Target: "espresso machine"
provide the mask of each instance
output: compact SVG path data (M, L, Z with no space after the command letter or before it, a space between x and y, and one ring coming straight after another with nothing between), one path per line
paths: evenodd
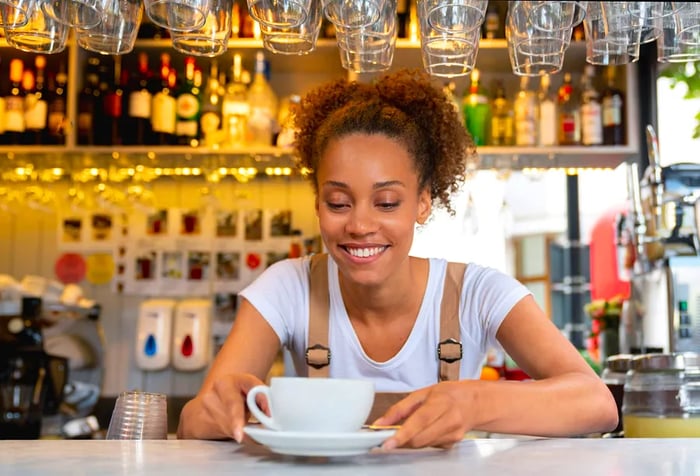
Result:
M628 165L628 187L630 198L630 209L618 230L618 249L627 253L628 275L631 285L631 297L623 309L620 349L624 353L679 352L700 352L700 241L700 164L680 163L662 167L659 162L658 144L654 130L650 126L646 129L649 152L649 166L639 181L636 164Z
M0 439L35 439L40 436L43 415L57 412L62 399L64 387L67 376L67 364L64 358L49 355L44 350L40 319L42 310L42 298L26 296L21 299L21 311L17 314L0 314Z

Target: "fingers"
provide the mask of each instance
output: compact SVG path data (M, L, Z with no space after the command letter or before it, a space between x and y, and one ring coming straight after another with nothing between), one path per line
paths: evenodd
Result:
M245 399L249 390L255 386L264 384L261 380L254 376L249 374L239 374L234 377L220 380L214 383L213 389L218 401L218 405L222 408L223 414L218 416L223 419L217 421L228 427L226 433L239 443L241 443L244 435L243 430L248 418ZM268 411L267 402L265 402L260 406L263 411Z
M396 424L410 415L421 405L422 405L427 395L427 391L423 390L419 390L410 394L406 397L393 405L388 409L384 415L373 422L374 425L387 426Z

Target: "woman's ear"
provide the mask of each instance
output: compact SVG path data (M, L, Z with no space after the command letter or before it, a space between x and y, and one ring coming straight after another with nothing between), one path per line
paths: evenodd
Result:
M418 206L417 222L422 225L427 221L430 215L432 208L432 202L429 188L425 188L419 195Z

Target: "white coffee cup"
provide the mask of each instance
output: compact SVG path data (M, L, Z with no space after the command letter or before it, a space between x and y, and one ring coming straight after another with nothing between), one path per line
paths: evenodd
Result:
M253 415L264 425L272 430L287 431L325 433L335 433L359 431L369 415L374 399L374 383L366 380L325 378L273 377L270 386L262 385L252 388L247 395L247 405ZM266 396L270 410L269 417L257 406L256 397L259 393Z

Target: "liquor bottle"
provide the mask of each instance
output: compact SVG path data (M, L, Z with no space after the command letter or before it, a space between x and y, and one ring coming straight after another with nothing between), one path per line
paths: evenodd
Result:
M197 146L200 113L200 88L195 85L195 73L196 65L195 58L190 56L185 59L185 79L176 95L176 132L177 144Z
M537 128L538 108L537 96L534 91L529 89L529 77L523 76L520 81L520 88L514 102L515 141L515 144L521 146L533 146L537 144L538 136Z
M603 141L602 110L601 109L600 96L593 83L595 72L593 65L586 65L582 80L581 103L581 141L583 145L601 145Z
M123 112L124 92L122 86L122 79L121 56L116 54L114 58L113 81L103 99L105 117L108 134L108 144L113 145L118 145L122 144L121 130L122 126Z
M490 118L491 114L490 107L488 99L480 87L480 71L474 68L471 74L471 82L468 90L468 94L464 96L462 104L466 128L471 135L475 146L486 145L489 135Z
M105 99L112 87L114 73L106 62L100 61L98 68L99 83L98 87L99 95L99 101L95 102L94 107L93 122L95 142L96 145L109 145L111 141L111 122L105 111Z
M230 80L227 84L222 105L222 126L225 136L225 144L230 147L239 147L247 144L247 123L250 112L250 107L248 101L247 88L245 84L242 80L242 59L240 54L236 53L233 58L232 74Z
M248 120L248 128L249 140L252 145L269 146L273 144L274 135L279 132L277 121L278 98L265 76L266 66L266 61L264 53L259 50L256 54L255 73L251 84L248 90L248 100L250 112Z
M65 65L62 62L57 73L49 77L49 101L48 108L47 143L54 144L65 144L67 129L67 82L68 78Z
M7 138L6 143L13 145L21 144L23 135L25 131L24 102L24 91L22 88L22 81L24 69L24 65L23 60L16 58L10 61L9 69L10 87L10 93L5 99L6 110L5 113L5 134Z
M151 125L152 91L152 77L149 67L148 54L142 50L138 55L138 72L132 76L128 89L128 103L124 139L125 143L135 145L151 145L155 142Z
M615 74L616 70L614 66L608 66L606 73L607 79L607 85L602 94L602 111L603 133L603 143L606 145L622 145L626 143L625 134L625 97L623 92L616 87L615 78Z
M99 78L98 71L100 64L100 60L96 57L90 57L87 62L85 83L78 97L78 118L77 122L78 130L78 144L83 145L95 145L96 141L95 132L97 104L101 104L102 99L99 87Z
M200 134L203 145L207 147L214 147L220 144L221 140L222 106L222 97L220 93L218 62L216 59L211 59L210 70L206 85L203 90L201 99Z
M171 69L170 60L170 55L162 52L161 57L160 75L161 81L161 89L154 94L152 102L151 126L156 137L156 143L162 145L172 145L174 142L176 122L176 100L173 92L175 75L174 69Z
M558 141L560 145L579 145L581 142L581 128L579 96L575 90L572 83L571 74L567 72L564 75L564 83L559 87L558 98Z
M45 58L41 55L36 57L38 61L36 64L37 71L35 76L35 72L29 69L24 69L22 85L25 92L24 112L25 122L25 130L23 140L24 143L30 145L38 145L43 143L44 139L44 132L46 128L48 110L44 85L44 73L46 62Z
M498 7L494 2L489 2L488 5L484 20L483 25L482 37L486 39L494 39L500 37L498 36L501 21L500 20L500 15Z
M538 122L538 144L542 146L551 146L557 144L557 102L555 94L551 91L550 84L550 75L544 75L540 77L540 90L538 94L539 111Z
M397 28L397 38L408 38L409 20L409 0L397 0L396 6L397 18L397 22L396 26Z
M506 97L505 89L503 85L502 81L498 81L496 85L494 97L492 101L491 134L490 144L496 146L509 146L514 144L514 126L513 109L511 104Z
M0 145L6 144L7 138L5 135L6 111L6 105L5 98L8 94L8 83L5 79L4 75L0 74ZM0 64L2 64L2 60L0 58Z

